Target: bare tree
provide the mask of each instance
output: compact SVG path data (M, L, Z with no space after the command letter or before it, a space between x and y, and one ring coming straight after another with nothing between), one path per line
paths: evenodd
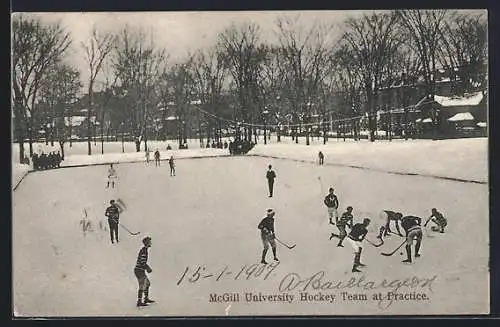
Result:
M90 38L87 44L82 42L82 46L85 52L85 58L89 66L88 95L89 103L89 107L87 110L87 131L88 155L91 155L92 151L91 149L92 125L91 119L92 115L94 96L94 87L97 78L102 69L105 59L111 52L114 46L115 38L111 33L107 33L100 35L95 27L92 27Z
M450 19L445 21L442 30L442 37L440 38L439 55L439 61L444 68L449 72L449 76L456 86L455 92L460 95L473 90L479 86L484 89L486 85L486 77L487 71L486 67L487 55L487 29L486 18L484 14L463 13L459 11L455 11L450 14Z
M61 149L62 159L64 159L64 144L67 140L68 134L65 124L66 116L70 107L76 100L82 86L80 79L80 72L68 65L59 63L52 66L42 81L40 88L40 95L43 102L48 105L51 111L51 142L53 147L54 137L58 141Z
M357 18L351 18L346 21L345 25L347 29L343 36L343 42L348 45L352 51L354 60L358 62L359 69L362 77L362 83L367 103L366 111L369 115L370 141L374 141L376 127L374 103L377 95L376 93L380 85L384 69L397 49L402 40L397 37L396 22L399 18L394 12L384 13L374 13Z
M250 140L253 126L255 135L256 133L254 123L257 116L256 112L255 95L257 92L257 87L256 80L263 54L259 39L260 35L260 30L259 26L253 23L244 23L240 25L232 25L219 34L219 42L218 46L223 49L222 54L223 58L227 61L230 73L238 91L238 97L240 112L239 119L243 120L245 128L244 133L245 140Z
M37 99L41 81L48 68L53 64L61 59L71 42L70 36L58 23L54 24L42 24L38 19L27 16L20 15L14 17L12 25L12 72L13 76L12 80L14 109L14 120L17 137L20 147L20 162L24 162L24 141L26 134L26 129L29 142L29 148L30 156L33 156L33 146L34 110Z
M167 65L168 57L166 51L156 46L152 35L148 37L146 33L142 30L133 30L126 26L119 36L114 58L113 65L118 78L118 84L126 91L128 100L131 107L129 112L131 120L130 126L134 133L136 138L136 151L140 152L140 142L144 141L145 150L147 147L147 130L148 122L152 117L150 110L156 107L159 100L158 91L158 85L160 80L165 73Z
M218 48L214 47L205 51L201 50L194 54L191 66L192 76L196 95L201 102L201 106L207 111L218 117L218 109L223 88L227 73L227 62L222 57ZM221 128L219 119L217 126L210 124L211 119L207 117L207 144L210 140L210 133L219 143L221 140ZM198 110L198 125L200 142L202 145L203 141L201 130L201 120L200 113Z
M282 17L277 20L278 34L282 54L286 66L289 67L288 71L290 75L288 79L289 83L289 87L293 90L289 93L291 96L290 101L292 105L292 112L296 123L304 122L306 125L306 144L309 145L310 126L309 125L312 111L315 111L314 106L318 96L318 92L325 76L324 67L328 59L328 51L333 45L328 36L331 30L331 26L324 25L316 22L313 26L307 29L300 25L300 16L294 17ZM298 119L301 115L304 119ZM298 137L295 142L298 143Z

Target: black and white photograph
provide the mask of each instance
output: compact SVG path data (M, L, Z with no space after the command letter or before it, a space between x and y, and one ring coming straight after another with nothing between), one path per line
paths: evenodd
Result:
M11 12L12 317L200 317L464 315L490 314L490 218L488 90L488 11L484 9L398 9L384 10L81 12Z

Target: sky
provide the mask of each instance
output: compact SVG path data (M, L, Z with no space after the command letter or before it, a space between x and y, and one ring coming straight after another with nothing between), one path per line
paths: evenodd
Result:
M261 30L261 38L269 42L276 42L275 23L277 18L281 16L299 16L300 25L306 28L311 26L317 21L339 26L347 17L361 15L362 11L300 11L230 12L125 12L115 13L111 12L95 13L29 13L48 23L58 22L71 34L73 41L72 45L67 54L66 61L80 70L84 82L88 78L87 67L82 46L89 38L89 33L94 26L98 31L109 32L118 32L126 26L143 30L153 35L156 44L165 48L169 55L170 63L179 62L186 58L188 53L201 48L205 48L216 44L218 34L233 23L253 22L259 25ZM334 28L334 33L339 32L340 28Z
M299 17L300 26L306 28L311 27L316 21L334 25L331 37L336 37L341 34L342 24L348 17L355 17L372 12L371 10L359 11L325 11L233 11L217 12L213 11L169 12L137 12L47 13L29 13L48 23L59 22L71 35L73 42L66 56L66 62L80 70L84 86L88 76L88 69L81 44L88 41L90 32L93 26L99 31L108 32L118 32L126 26L151 33L157 45L165 48L169 55L170 63L181 62L189 53L201 48L205 48L216 44L218 34L233 23L253 22L259 25L261 29L261 39L271 43L277 42L276 31L276 18L283 16Z

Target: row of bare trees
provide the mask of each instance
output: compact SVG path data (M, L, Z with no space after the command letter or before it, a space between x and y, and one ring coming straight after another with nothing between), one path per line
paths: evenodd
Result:
M435 94L436 72L439 68L458 72L451 77L460 84L459 92L465 93L480 86L486 89L487 31L485 15L446 10L395 10L368 13L347 19L338 27L321 21L306 25L299 15L277 17L274 31L276 42L263 39L260 27L252 22L234 23L219 33L216 44L191 53L184 62L170 63L168 50L155 43L153 34L125 26L119 34L100 33L94 27L89 38L80 48L88 63L87 100L88 154L91 154L91 116L99 113L102 143L105 133L126 129L136 137L138 152L141 142L147 147L148 131L153 125L159 134L165 134L167 116L173 113L178 121L176 133L180 145L185 143L189 132L195 129L202 143L204 134L208 140L220 141L223 128L234 127L242 138L249 140L263 129L265 143L267 126L272 125L280 137L281 126L288 125L296 142L305 131L307 145L312 125L320 120L325 139L331 120L369 113L370 138L374 140L376 99L380 89L399 84L414 85L422 79L431 98ZM43 24L35 18L20 16L13 19L13 85L14 121L22 159L24 138L28 138L31 156L38 102L43 102L57 118L51 126L62 147L67 133L61 133L69 104L75 101L81 84L79 71L65 63L64 59L72 37L58 24ZM106 94L106 100L96 105L94 95L97 84Z

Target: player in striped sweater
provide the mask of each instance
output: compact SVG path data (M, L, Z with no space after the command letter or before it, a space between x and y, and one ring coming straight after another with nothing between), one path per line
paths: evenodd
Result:
M144 245L139 252L135 268L134 269L134 273L138 281L139 286L137 303L137 307L146 306L150 303L156 302L152 300L149 297L150 280L145 273L151 273L152 271L151 267L147 264L148 258L148 248L152 246L151 237L147 236L142 241ZM144 301L141 300L144 294Z

